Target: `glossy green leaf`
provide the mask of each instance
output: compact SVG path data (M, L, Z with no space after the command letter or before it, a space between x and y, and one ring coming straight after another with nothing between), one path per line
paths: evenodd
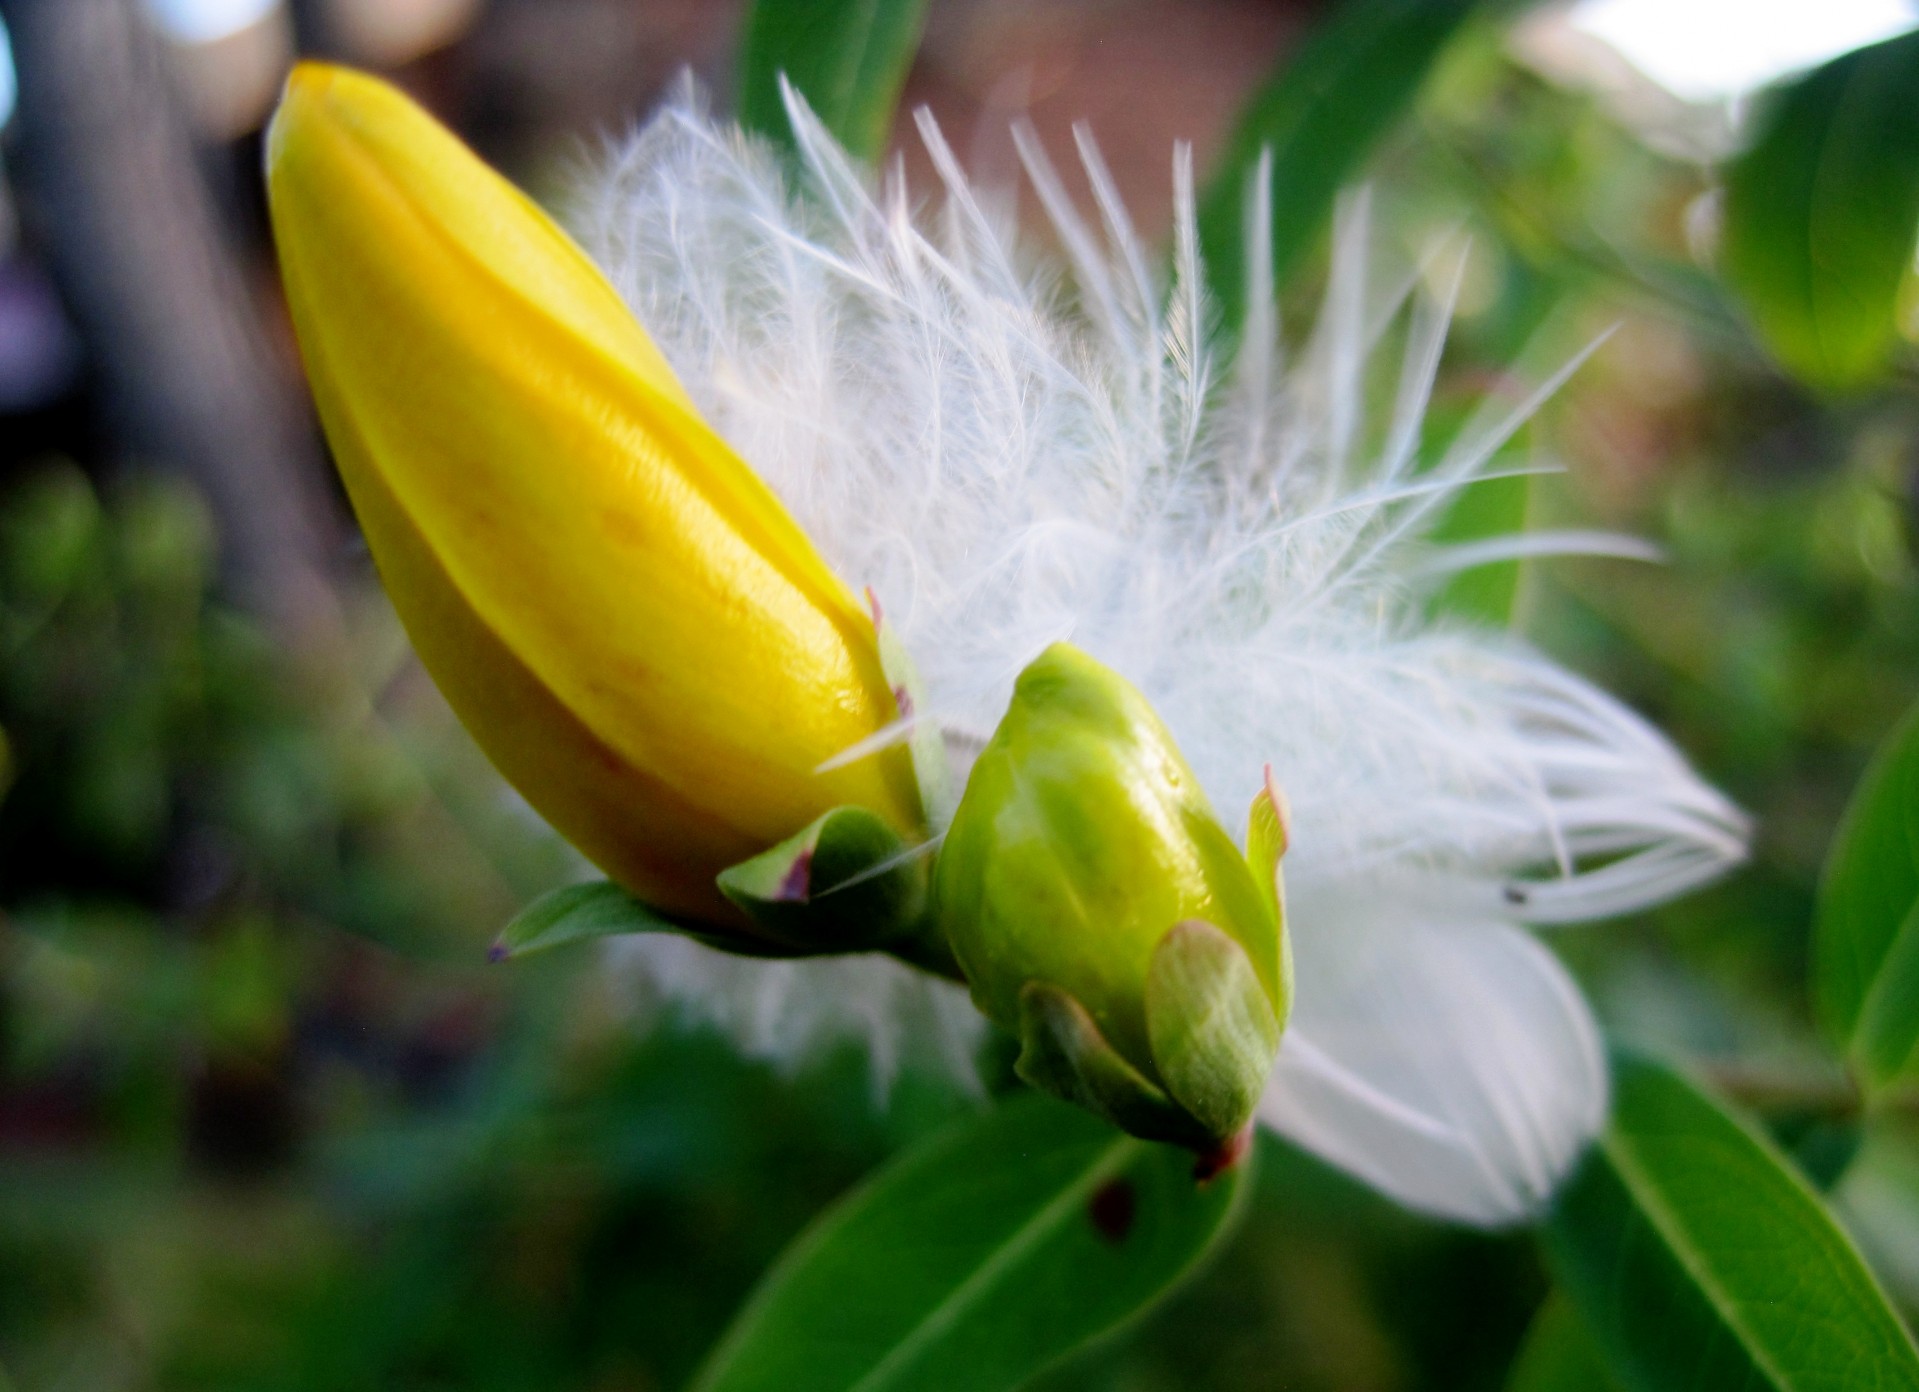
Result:
M871 163L883 155L895 110L924 25L928 0L756 0L746 20L740 55L739 116L743 125L790 147L793 139L777 79L784 73L825 125L852 154Z
M1338 193L1356 178L1368 156L1409 106L1441 51L1475 7L1473 0L1343 0L1305 41L1288 52L1281 66L1245 107L1200 205L1200 239L1210 284L1233 323L1243 314L1248 272L1244 254L1247 197L1262 151L1272 151L1271 205L1273 280L1280 284L1325 226Z
M520 912L502 931L488 954L497 962L562 945L623 934L653 932L677 932L681 929L610 881L596 881L567 886L543 895Z
M1885 743L1856 790L1829 852L1820 893L1814 950L1816 1000L1822 1020L1869 1086L1881 1086L1912 1071L1919 1046L1919 710L1917 706Z
M951 1129L897 1160L832 1209L790 1247L746 1306L695 1384L698 1392L1002 1392L1149 1306L1188 1273L1229 1228L1251 1160L1204 1185L1194 1181L1191 1153L1125 1136L1075 1107L1029 1094Z
M1766 1138L1665 1066L1630 1056L1615 1059L1615 1111L1611 1126L1562 1193L1546 1225L1546 1244L1557 1274L1619 1385L1628 1392L1772 1389L1776 1392L1911 1392L1919 1387L1919 1353L1855 1248L1807 1183Z
M1506 1392L1620 1392L1579 1313L1561 1293L1551 1295L1535 1316L1505 1384Z
M1895 300L1919 242L1919 32L1846 53L1780 93L1763 120L1753 146L1728 170L1722 272L1771 352L1792 373L1818 389L1849 393L1880 379L1899 340Z

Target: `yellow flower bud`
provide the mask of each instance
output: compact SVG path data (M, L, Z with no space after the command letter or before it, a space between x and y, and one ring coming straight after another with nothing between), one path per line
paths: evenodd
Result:
M817 766L898 717L871 615L830 570L775 496L701 419L664 358L590 259L544 214L397 89L364 74L311 63L296 67L267 136L271 218L295 327L328 438L381 575L421 658L489 758L544 816L611 877L658 909L745 932L749 921L715 888L714 877L843 804L868 808L909 838L922 834L922 804L908 749L897 746L822 773Z

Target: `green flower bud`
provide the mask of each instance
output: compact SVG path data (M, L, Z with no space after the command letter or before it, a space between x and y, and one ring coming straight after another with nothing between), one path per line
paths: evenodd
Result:
M1020 674L1010 708L971 773L934 872L936 913L980 1009L1023 1041L1018 1070L1031 1084L1091 1108L1134 1134L1213 1151L1246 1126L1272 1064L1289 1002L1289 967L1277 870L1285 839L1284 812L1270 781L1255 803L1245 856L1216 818L1165 726L1134 686L1063 642L1051 647Z

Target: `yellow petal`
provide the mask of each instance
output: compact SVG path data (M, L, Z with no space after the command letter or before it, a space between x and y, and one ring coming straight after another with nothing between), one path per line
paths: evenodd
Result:
M906 750L898 747L821 775L816 766L897 717L870 618L769 490L700 419L669 366L602 275L556 225L400 92L364 74L306 63L295 70L268 138L269 200L293 317L328 437L390 594L427 666L490 757L556 827L613 876L661 908L734 922L711 877L845 802L871 807L909 835L920 829L920 800Z

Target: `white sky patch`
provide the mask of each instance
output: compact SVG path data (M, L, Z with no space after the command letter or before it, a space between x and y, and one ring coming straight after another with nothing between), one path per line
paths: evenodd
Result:
M4 127L12 115L17 100L17 82L9 36L4 21L0 21L0 127Z
M208 43L224 38L258 23L279 7L280 0L146 0L147 6L156 21L169 36L184 43Z
M1919 27L1919 7L1907 0L1578 0L1566 18L1571 25L1605 42L1653 81L1684 100L1704 103L1736 98L1788 74L1812 66L1854 49Z

